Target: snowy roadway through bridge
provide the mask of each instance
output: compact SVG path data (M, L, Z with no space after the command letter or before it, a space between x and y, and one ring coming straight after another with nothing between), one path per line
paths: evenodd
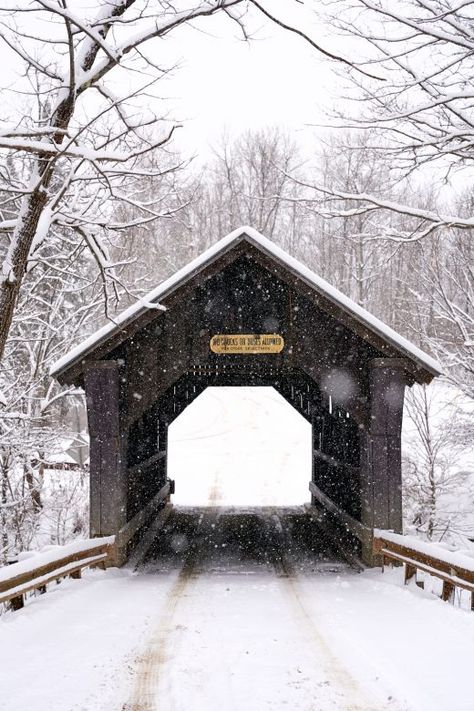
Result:
M0 710L7 711L236 711L290 710L295 711L471 711L471 666L474 653L474 618L471 613L448 605L415 587L403 588L401 570L383 575L376 570L357 573L322 539L319 550L309 550L302 510L205 510L180 508L173 513L164 542L136 573L129 569L90 572L81 580L67 580L46 595L31 600L23 610L0 617Z
M205 709L324 708L364 710L401 707L388 705L372 691L367 694L354 674L333 653L305 599L304 581L316 575L351 575L347 563L340 561L341 550L329 541L303 508L281 509L221 509L214 507L205 509L178 509L173 512L160 544L151 553L141 572L151 574L178 564L179 573L171 590L161 619L140 662L131 699L123 710L201 708ZM210 493L211 503L216 491L214 486Z
M209 470L194 509L183 499L168 520L166 533L140 568L89 572L80 580L66 580L43 595L30 599L22 610L0 616L0 711L352 711L472 711L472 660L474 656L474 615L466 610L453 607L412 585L404 588L402 571L353 570L334 541L305 516L303 507L227 508L225 482L249 471L250 456L273 468L272 486L287 473L290 460L293 489L297 475L303 483L307 474L304 461L299 476L294 451L303 451L304 436L289 419L292 409L277 404L277 420L270 420L275 392L259 395L252 389L249 409L219 398L217 416L214 408L197 408L193 421L175 433L182 451L182 471L176 474L178 490L190 497L191 487L182 486L192 464L196 473L200 460ZM242 439L243 420L247 421L245 453L231 437ZM258 495L263 504L269 504L270 490L262 488ZM286 484L277 503L290 500ZM192 452L184 447L184 437L193 438ZM197 400L183 414L192 413ZM278 452L278 441L288 449ZM249 492L250 478L243 481ZM216 435L224 431L224 442Z

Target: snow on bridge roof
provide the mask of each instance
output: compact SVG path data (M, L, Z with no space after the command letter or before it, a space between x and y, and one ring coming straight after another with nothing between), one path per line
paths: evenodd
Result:
M281 264L315 290L406 356L436 376L442 373L441 366L437 361L359 305L253 228L248 226L238 228L223 238L121 313L116 318L99 329L53 364L50 370L51 376L57 376L79 362L98 346L102 344L121 329L132 322L149 309L167 310L160 301L197 274L223 254L227 252L242 241L246 241L271 258Z

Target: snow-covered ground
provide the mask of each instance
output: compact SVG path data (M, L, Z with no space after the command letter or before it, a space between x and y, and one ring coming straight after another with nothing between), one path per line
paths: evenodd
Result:
M170 533L176 556L159 558L136 572L115 569L87 573L82 580L69 580L30 600L23 610L0 617L0 711L190 711L277 710L314 711L472 711L471 667L474 656L474 614L452 606L413 585L403 587L401 570L355 572L344 565L307 560L304 565L281 569L269 559L236 562L217 538L205 538L207 549L191 558L189 542ZM190 407L175 423L171 432L170 475L176 479L176 501L184 505L224 507L229 504L277 506L307 502L310 465L308 427L274 391L209 391L207 407ZM216 530L210 513L209 532Z
M30 602L22 611L5 614L0 620L0 708L4 711L109 711L156 709L196 711L287 709L306 711L427 711L472 711L471 669L474 652L474 614L452 607L413 586L403 588L400 570L384 575L375 570L360 574L342 568L283 577L262 566L250 565L248 569L204 567L187 576L177 569L134 574L126 570L88 573L82 581L68 581Z

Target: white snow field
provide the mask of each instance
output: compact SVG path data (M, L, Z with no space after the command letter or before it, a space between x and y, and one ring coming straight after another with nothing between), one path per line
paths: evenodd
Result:
M206 530L206 553L183 546L182 558L158 557L134 573L130 569L89 572L80 580L69 580L51 588L47 594L30 599L24 609L0 617L0 711L286 711L472 711L472 660L474 656L474 614L446 603L413 585L403 587L401 570L356 572L342 563L314 559L301 566L278 567L274 550L269 559L236 562L213 535L215 523L231 503L254 508L261 502L278 529L277 505L301 504L306 500L309 469L307 426L271 389L209 390L175 422L171 436L170 475L176 479L181 516L194 512ZM184 505L203 506L213 504L204 515ZM176 536L176 550L184 538Z

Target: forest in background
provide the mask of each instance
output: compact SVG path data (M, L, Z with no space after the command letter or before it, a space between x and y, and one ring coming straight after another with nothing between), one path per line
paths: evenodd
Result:
M407 414L416 429L416 444L404 452L408 523L425 536L438 540L467 535L453 513L452 493L463 489L474 507L465 461L474 430L469 408L474 395L474 248L472 242L471 109L464 87L472 74L470 18L459 9L432 19L431 25L419 20L420 2L409 0L403 15L380 10L387 31L395 23L402 48L388 50L370 24L357 24L343 2L335 2L331 26L370 42L370 56L351 63L351 84L363 108L337 129L318 132L318 148L311 154L280 126L217 140L212 158L198 165L173 149L173 130L162 116L135 105L139 90L128 85L118 99L103 80L134 49L146 35L134 35L135 46L126 44L125 24L114 33L115 14L88 26L57 3L38 4L65 26L66 40L57 43L55 59L32 50L42 38L2 18L21 50L30 104L26 112L21 105L16 125L0 135L1 254L3 265L0 294L12 315L0 375L0 560L30 547L44 530L54 544L87 533L85 434L82 393L61 388L48 376L50 365L76 343L227 233L244 223L252 226L405 336L440 359L453 394L448 427L437 425L439 406L423 388L407 392ZM409 58L434 43L442 44L435 71L414 76ZM235 25L245 26L245 13L236 14L237 3L203 3L193 9L193 19L223 9ZM164 3L162 22L149 38L159 37L189 20ZM144 98L153 70L156 82L162 74L150 57L137 52ZM103 103L88 103L83 97L95 85ZM454 16L451 34L430 33ZM390 80L380 85L367 68L373 66ZM135 29L148 15L140 11L129 24ZM370 3L359 1L359 9L377 13ZM447 3L441 0L428 4L438 10ZM67 61L67 78L56 69ZM116 3L125 12L136 3ZM410 27L414 36L399 34ZM422 55L419 67L428 66ZM10 291L19 290L12 302Z

